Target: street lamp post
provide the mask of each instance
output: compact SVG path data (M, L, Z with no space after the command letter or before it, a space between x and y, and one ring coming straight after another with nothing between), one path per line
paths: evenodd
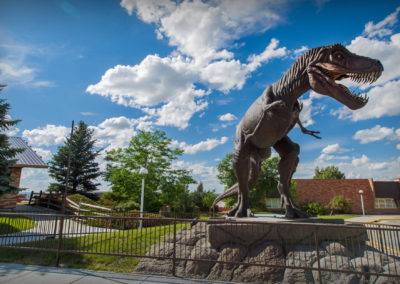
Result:
M143 167L141 167L139 173L140 174L142 175L142 180L141 195L140 212L140 218L139 225L139 229L142 229L143 222L144 198L144 193L145 179L145 175L149 174L148 173L147 169Z
M365 215L364 207L363 198L363 191L361 188L358 192L360 195L361 200L361 204L363 216Z

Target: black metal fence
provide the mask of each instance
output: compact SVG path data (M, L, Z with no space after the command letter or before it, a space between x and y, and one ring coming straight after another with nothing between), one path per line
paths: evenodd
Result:
M137 229L135 224L139 223L140 217L81 216L38 214L0 213L0 247L25 250L56 252L58 261L63 253L107 255L142 258L135 270L139 272L169 274L189 277L242 282L254 282L254 277L259 277L260 281L283 282L327 283L333 281L369 283L375 283L379 277L386 281L400 282L400 252L399 248L400 226L372 224L354 225L286 222L272 223L265 222L224 220L218 219L206 220L160 218L143 218L143 229Z

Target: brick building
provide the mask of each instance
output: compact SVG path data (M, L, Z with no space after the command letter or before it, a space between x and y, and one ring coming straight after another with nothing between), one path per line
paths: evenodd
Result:
M342 195L352 202L352 213L362 213L361 202L361 198L359 190L363 191L363 199L365 214L371 214L400 213L399 203L400 201L400 180L392 181L373 181L373 179L355 179L333 180L296 179L293 180L297 183L298 195L297 204L300 205L307 202L318 202L326 206L334 196ZM271 209L280 208L280 199L274 193L267 198L267 206Z
M17 160L16 164L12 168L11 176L13 180L10 184L16 187L19 187L23 168L48 168L48 166L42 159L22 138L16 137L9 137L8 140L12 148L21 148L25 151L16 154L15 159ZM1 196L0 199L0 208L15 208L16 204L16 199L17 193L9 193Z

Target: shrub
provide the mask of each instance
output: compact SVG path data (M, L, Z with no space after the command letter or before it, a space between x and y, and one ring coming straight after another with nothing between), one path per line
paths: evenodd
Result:
M344 198L344 196L340 195L338 196L336 196L329 202L328 207L331 211L331 213L350 213L352 210L352 202L349 200Z
M121 212L126 212L134 210L138 210L140 206L139 205L138 203L132 200L128 200L128 201L120 203L116 206L116 209Z
M325 207L321 204L317 202L308 202L301 205L301 210L311 215L326 215L327 213L327 211Z

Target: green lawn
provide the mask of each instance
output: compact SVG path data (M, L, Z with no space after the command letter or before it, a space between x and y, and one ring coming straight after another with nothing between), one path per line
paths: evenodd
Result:
M89 252L95 252L129 254L139 254L144 255L152 245L161 241L173 234L173 225L169 225L142 229L144 230L128 230L117 232L112 232L74 238L64 239L62 243L62 249L67 250L75 250ZM117 272L131 273L141 258L133 257L115 256L88 254L80 254L62 253L60 260L60 266L64 267L97 270L101 270ZM51 266L55 266L56 253L48 252L34 251L0 248L0 262L7 262L36 265ZM57 248L58 239L48 239L35 243L25 243L23 247ZM177 224L177 230L190 225L188 224Z
M361 216L359 215L318 215L318 218L325 219L349 219Z
M3 234L19 232L31 229L35 226L35 222L32 220L27 218L19 217L0 217L0 235Z

